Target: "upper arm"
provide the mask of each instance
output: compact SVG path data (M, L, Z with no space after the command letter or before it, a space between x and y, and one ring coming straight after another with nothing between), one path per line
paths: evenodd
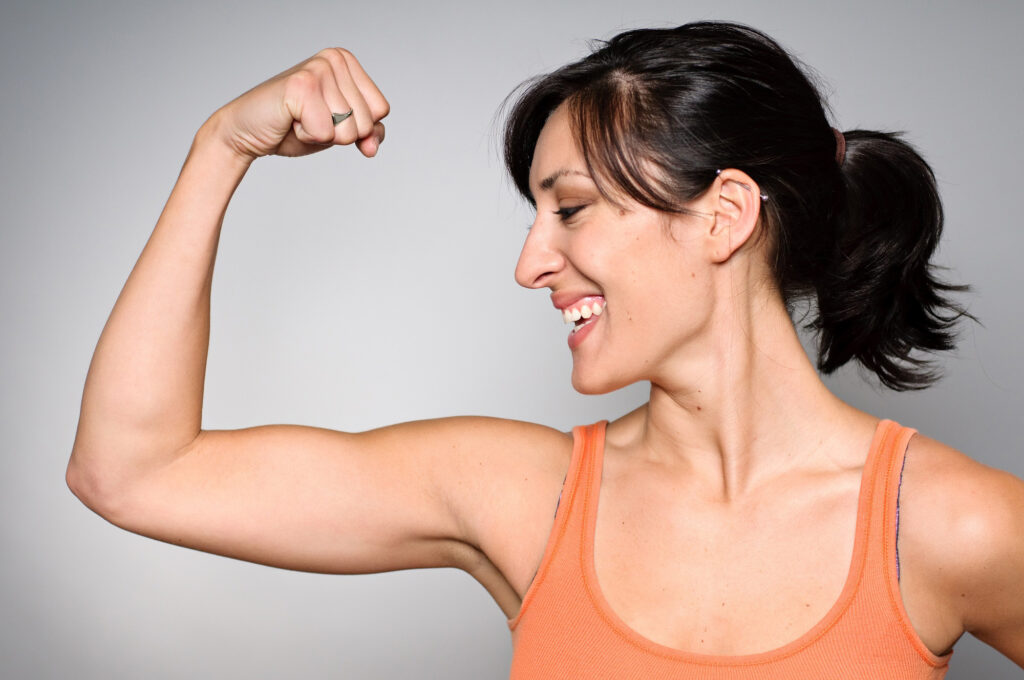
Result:
M455 566L493 530L494 514L517 499L516 479L556 475L559 462L551 457L552 445L565 439L563 434L540 426L488 418L454 418L406 423L356 434L302 426L272 425L231 431L205 430L164 468L140 474L97 510L122 527L153 538L227 556L292 569L337 573L361 573L430 566Z
M950 644L965 630L999 651L1024 668L1024 483L1013 475L982 465L962 453L919 434L912 439L904 475L900 520L900 557L904 568L900 587L913 622L927 643L929 631L936 640L948 635Z
M969 526L963 527L962 549L975 551L974 555L963 559L964 567L957 575L954 591L961 601L960 610L965 629L977 638L990 645L1024 668L1024 481L1003 472L997 472L986 486L984 496L978 495L978 506L970 510Z

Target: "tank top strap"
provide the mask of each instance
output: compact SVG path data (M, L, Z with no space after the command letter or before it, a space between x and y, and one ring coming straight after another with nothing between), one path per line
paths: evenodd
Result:
M884 579L887 589L894 585L898 588L897 530L899 492L906 449L910 439L916 432L914 428L905 427L894 421L886 419L880 422L865 466L863 483L870 485L870 502L860 511L869 513L868 517L858 518L858 525L866 528L869 538L866 545L868 563L874 573Z
M939 657L929 650L920 639L913 627L904 606L900 591L898 543L900 491L907 449L911 439L917 430L890 420L883 420L880 424L870 456L874 461L872 476L872 499L870 503L870 516L863 578L858 596L871 600L877 612L885 611L918 655L931 666L945 666L950 656Z

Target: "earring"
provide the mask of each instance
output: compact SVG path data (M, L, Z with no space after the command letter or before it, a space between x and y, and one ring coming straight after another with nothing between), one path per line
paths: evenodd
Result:
M760 192L760 197L762 201L767 201L769 197L764 192ZM741 186L750 191L751 187L745 183L737 182ZM721 174L722 170L717 168L716 172L716 176Z

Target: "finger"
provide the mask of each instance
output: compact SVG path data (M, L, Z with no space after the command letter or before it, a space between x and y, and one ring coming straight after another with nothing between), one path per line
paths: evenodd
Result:
M373 157L378 153L380 145L383 141L385 134L385 127L382 123L378 122L373 125L373 131L370 136L363 138L356 142L357 147L364 156L368 157Z
M334 139L335 131L331 116L321 88L321 78L310 69L304 68L290 75L286 84L285 105L293 118L292 129L297 139L306 144L330 144Z
M366 106L361 102L354 102L339 90L337 81L334 75L333 67L329 67L322 75L322 90L325 102L332 115L332 124L334 128L333 144L346 145L356 142L361 137L357 120L359 106ZM344 117L341 121L334 123L332 114L339 114Z
M368 107L374 122L378 122L390 113L390 105L375 83L367 74L355 56L346 50L339 50L346 62L353 81L361 93Z
M346 72L345 76L338 84L342 93L350 104L352 111L358 138L366 138L372 134L374 122L367 104L359 90L355 86L350 76Z
M356 137L339 143L349 143L368 136L372 133L374 121L363 96L353 81L346 61L342 55L340 48L330 48L322 51L319 56L323 57L331 65L333 82L324 84L325 92L337 89L349 104L349 108L343 111L352 111L352 116ZM352 128L344 128L346 132Z

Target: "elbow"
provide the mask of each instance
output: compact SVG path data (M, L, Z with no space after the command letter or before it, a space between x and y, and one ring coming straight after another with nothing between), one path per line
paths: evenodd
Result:
M65 479L67 485L72 494L86 505L90 506L90 499L94 494L93 485L87 472L82 464L80 464L73 453L66 470Z
M73 452L66 471L65 480L69 489L84 505L109 521L115 522L118 495L112 476L97 468L97 466L83 461L83 456Z

